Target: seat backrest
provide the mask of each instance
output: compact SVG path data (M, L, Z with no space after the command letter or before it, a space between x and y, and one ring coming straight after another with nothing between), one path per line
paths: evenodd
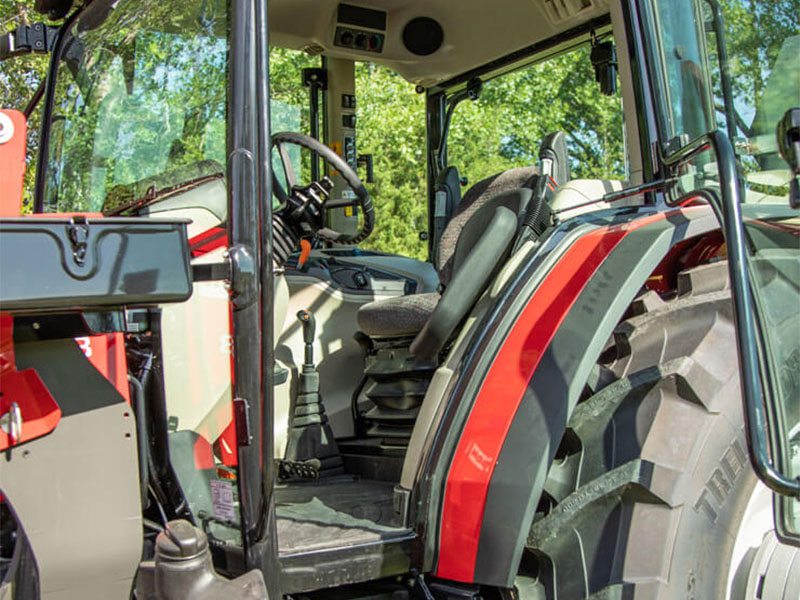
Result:
M434 310L410 346L410 352L417 359L426 363L437 362L441 351L456 332L480 296L498 273L510 253L520 225L521 218L533 194L530 188L518 187L493 195L474 210L462 229L452 256L452 276Z
M435 264L439 275L441 284L446 287L452 279L456 249L465 226L476 213L489 201L500 194L512 190L529 187L539 171L534 167L520 167L505 171L484 179L474 184L464 195L444 231L439 242Z

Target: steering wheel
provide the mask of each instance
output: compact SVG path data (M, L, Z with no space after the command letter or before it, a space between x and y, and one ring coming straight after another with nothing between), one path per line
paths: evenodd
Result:
M342 244L356 244L367 238L374 229L374 207L368 192L354 170L335 151L312 137L294 132L277 132L272 137L272 146L278 150L289 191L285 190L273 171L273 191L283 205L274 214L281 223L276 223L276 230L288 228L299 238L312 234L325 240ZM322 158L325 163L337 171L342 177L354 194L355 198L336 201L327 200L333 184L327 176L321 181L305 186L299 184L286 147L295 145L312 151ZM360 206L363 216L363 222L359 231L353 236L324 227L323 210L346 206Z

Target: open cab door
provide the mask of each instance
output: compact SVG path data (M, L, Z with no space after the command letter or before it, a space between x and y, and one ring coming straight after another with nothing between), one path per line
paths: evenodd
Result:
M659 146L658 161L665 190L663 198L667 204L706 202L713 207L725 236L730 287L734 310L749 455L757 477L774 493L775 530L779 541L800 546L800 217L798 183L800 152L799 68L795 58L800 39L796 26L768 25L777 39L758 38L760 52L770 48L771 59L759 69L748 71L741 66L749 51L734 43L742 34L741 28L715 0L681 0L677 3L654 0L645 4L649 58L653 67ZM726 36L737 51L736 60L728 61Z
M784 218L771 220L747 219L745 225L750 276L750 290L755 307L754 319L757 332L757 338L746 341L758 355L764 406L752 406L749 413L756 419L760 408L766 413L766 430L761 422L749 422L753 463L764 463L759 475L766 484L775 491L775 519L776 531L781 540L800 547L800 209L800 190L798 186L798 174L800 170L800 109L794 108L787 111L778 126L776 134L780 153L791 170L790 195L791 213ZM762 450L769 444L769 456Z

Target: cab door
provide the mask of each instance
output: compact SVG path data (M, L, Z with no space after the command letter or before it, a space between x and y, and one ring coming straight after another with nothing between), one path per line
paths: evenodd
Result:
M760 480L775 493L775 528L780 540L800 545L800 333L800 217L797 176L800 141L800 64L796 59L800 44L796 6L785 2L755 1L745 15L736 4L722 6L714 0L651 0L643 4L647 22L646 33L660 140L657 156L665 179L674 178L663 198L667 202L705 200L715 208L726 239L729 273L735 313L747 436L751 462Z

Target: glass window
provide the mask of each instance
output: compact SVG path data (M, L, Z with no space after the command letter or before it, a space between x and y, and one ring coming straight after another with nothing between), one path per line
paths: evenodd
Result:
M153 185L160 189L210 175L224 174L227 72L226 3L222 0L177 5L156 0L110 2L103 0L91 4L66 38L58 66L45 191L46 208L51 211L115 211L143 197Z
M717 126L726 129L730 121L734 134L736 147L747 188L746 202L785 204L788 195L789 171L777 151L776 126L788 108L800 106L800 7L795 0L758 1L745 3L740 0L729 0L721 3L722 31L715 31L710 3L703 2L711 69ZM726 45L733 104L731 114L726 113L721 81L722 72L717 47L721 39Z
M300 51L274 47L270 51L270 107L271 129L273 133L290 131L309 134L311 130L310 121L310 102L309 89L302 84L302 69L307 68L320 68L321 58L312 56ZM298 145L287 145L287 149L293 169L302 184L311 182L310 174L311 153L302 151ZM277 151L272 152L273 171L284 189L287 188L285 174Z
M768 369L771 376L768 380L772 397L779 412L777 422L779 433L786 451L782 471L795 479L800 476L800 213L786 208L783 216L767 213L745 220L751 254L749 263L756 304L758 308L759 328L762 332ZM800 500L787 500L786 508L787 524L792 531L800 533Z
M227 1L219 0L183 3L160 0L95 0L85 9L69 33L59 59L45 194L49 211L121 211L156 191L209 177L220 178L225 174L228 47ZM230 336L216 337L218 326L200 327L195 337L174 333L198 330L196 324L220 314L227 334L228 294L220 285L209 282L196 284L192 302L163 308L160 353L163 359L164 386L169 388L169 373L198 366L186 363L198 356L187 349L208 348L213 372L209 377L190 377L191 385L166 395L165 408L170 461L192 515L211 538L238 544L241 539L236 479L235 449L230 391ZM131 371L140 371L150 358L131 342ZM212 393L203 383L207 381L222 382L222 393Z
M356 63L357 125L357 150L360 155L373 155L375 182L365 184L373 200L378 226L360 246L364 248L422 259L427 255L427 242L420 239L420 231L427 231L427 198L425 96L416 92L414 86L395 73L384 67L370 63ZM358 172L363 181L365 173L363 169Z
M586 44L568 53L485 82L478 101L463 100L455 109L448 138L448 163L457 167L470 184L507 169L537 164L540 141L549 133L562 129L567 136L573 178L626 179L626 173L621 95L603 96L596 81L590 59L590 47Z
M777 152L775 126L788 108L800 106L800 14L796 0L759 1L727 0L712 3L707 0L652 0L647 6L651 45L650 52L659 109L659 122L663 139L668 141L668 152L676 150L693 138L717 128L734 131L734 143L746 186L745 201L749 203L787 203L789 171ZM717 184L716 166L707 154L695 160L692 168L685 170L682 191ZM723 73L719 49L722 44L727 50L727 68L731 85L731 96L726 104L722 82ZM715 20L712 8L719 5L721 21Z
M651 13L649 21L652 39L658 41L653 51L653 61L657 66L653 73L658 83L659 91L656 95L662 117L661 124L662 135L674 149L683 145L690 140L713 129L713 124L708 63L703 42L703 21L698 3L694 0L662 0L650 5Z
M778 154L775 127L789 108L800 106L800 10L796 0L718 0L652 0L648 5L652 63L655 67L660 128L670 152L707 131L720 128L732 135L745 190L744 202L756 205L744 207L751 283L757 309L764 383L771 414L770 435L781 442L782 456L772 455L784 473L791 477L800 476L800 254L800 211L788 208L790 170ZM708 151L683 168L678 194L703 187L717 188L717 166ZM800 533L800 501L783 498L785 518L781 520L789 530ZM727 68L731 91L726 92L722 77Z

